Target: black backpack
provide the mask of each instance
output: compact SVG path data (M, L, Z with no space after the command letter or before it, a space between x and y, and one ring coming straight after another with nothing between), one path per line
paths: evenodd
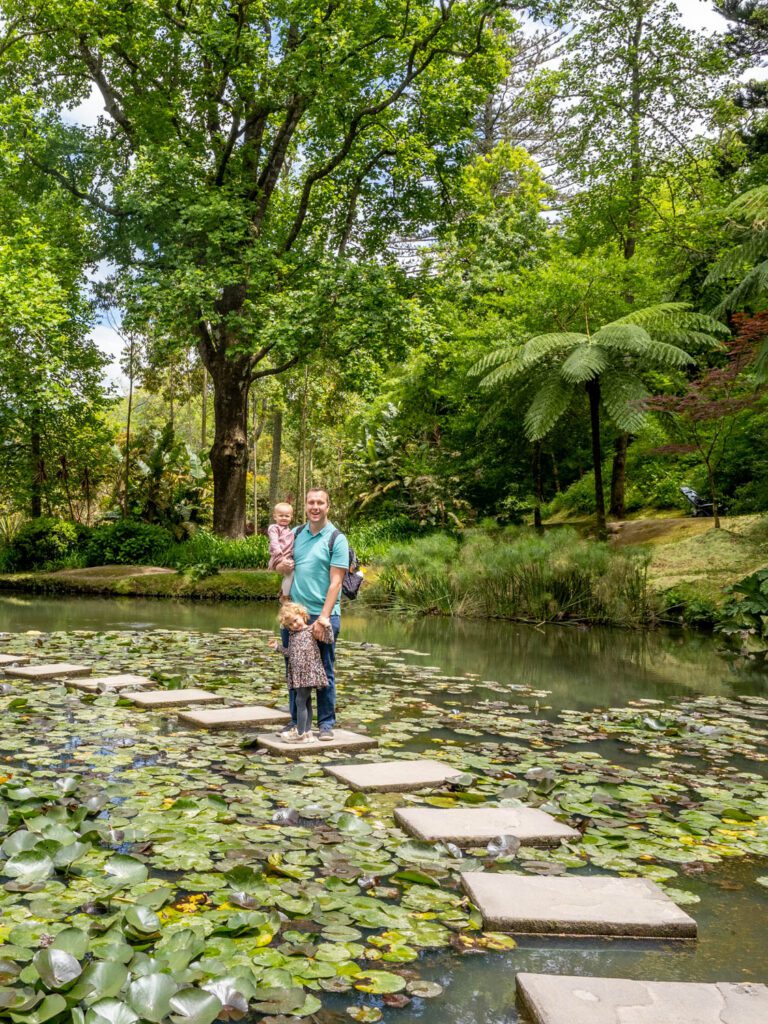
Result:
M356 599L364 579L359 571L359 561L353 548L349 546L349 567L345 573L342 584L342 594L350 600ZM338 537L343 535L340 530L335 529L328 540L329 554L332 558L335 541ZM307 524L303 524L294 531L295 538L305 529Z

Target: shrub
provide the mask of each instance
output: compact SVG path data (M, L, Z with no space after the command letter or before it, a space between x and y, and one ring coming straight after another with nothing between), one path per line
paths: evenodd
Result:
M237 569L266 568L269 558L267 536L257 535L238 540L219 537L206 531L196 531L188 540L171 545L167 552L165 565L181 569L193 566L204 565L217 569L228 568Z
M75 552L83 528L72 522L53 518L42 517L29 521L18 529L4 548L1 558L3 568L7 571L13 572L56 567L60 565Z
M168 532L160 526L132 520L124 519L111 524L105 524L97 527L92 531L85 548L85 559L88 566L115 564L149 564L160 565L165 564L167 552L171 543L171 538Z
M656 610L647 583L647 553L630 549L615 549L606 544L580 538L572 529L552 529L541 535L529 529L509 527L504 529L466 531L460 541L445 535L433 535L390 549L377 583L399 605L424 612L543 621L567 619L636 626L652 621Z
M354 549L361 563L377 562L383 557L392 544L407 539L424 532L424 528L412 518L405 515L398 515L385 518L358 522L349 527L345 532L350 544Z

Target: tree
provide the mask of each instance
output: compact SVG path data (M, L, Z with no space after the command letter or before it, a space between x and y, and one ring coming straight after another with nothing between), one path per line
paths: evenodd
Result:
M5 494L16 507L24 504L33 519L42 515L44 500L50 513L63 506L73 518L80 518L80 500L76 504L72 488L81 496L87 520L99 475L101 456L108 448L110 433L100 414L109 403L102 386L102 370L106 361L89 337L92 310L82 296L80 270L72 251L44 241L42 228L23 216L13 226L13 235L0 237L0 457Z
M683 27L676 5L665 0L593 0L577 4L571 14L577 26L566 42L562 71L567 123L558 157L565 188L572 193L571 205L588 244L610 239L618 244L626 260L632 259L644 238L665 224L658 212L658 185L676 180L668 172L683 154L693 167L700 159L691 145L691 136L714 109L720 79L730 64L721 47L703 35ZM624 516L626 454L630 436L624 430L617 436L611 478L611 513L620 519Z
M602 456L600 432L600 419L602 410L621 431L638 430L646 415L641 404L649 397L643 375L653 368L680 369L695 361L690 351L717 348L717 336L728 330L709 317L691 312L682 304L664 304L637 310L626 316L606 324L593 334L586 323L586 333L562 332L536 336L521 345L507 346L490 353L475 366L473 373L481 378L481 387L496 391L510 384L513 394L532 396L525 415L525 432L530 440L536 441L546 436L578 396L586 392L589 408L598 534L602 537L607 529L602 479Z
M726 342L727 356L724 365L710 369L688 384L681 394L657 396L648 399L645 404L648 409L664 414L672 432L678 436L678 441L658 448L658 453L669 455L695 453L704 465L716 530L720 528L720 491L718 475L721 464L726 460L740 413L746 409L755 406L761 397L745 373L754 365L756 346L764 343L768 333L768 312L751 317L736 315L738 334Z
M195 0L181 7L167 2L131 6L129 15L121 0L74 8L61 0L2 0L0 11L5 33L0 72L4 94L19 97L8 125L25 157L92 209L118 268L114 295L124 305L129 329L153 324L181 347L195 345L212 383L215 433L210 455L214 478L214 529L238 537L244 530L248 396L253 381L284 372L311 350L339 341L333 315L345 277L338 265L353 257L358 274L391 234L440 217L441 196L433 181L448 182L461 163L474 112L503 72L507 20L496 0L405 0L312 7L295 0L263 6L244 0ZM106 114L93 129L67 126L51 112L81 100L93 88L100 94Z

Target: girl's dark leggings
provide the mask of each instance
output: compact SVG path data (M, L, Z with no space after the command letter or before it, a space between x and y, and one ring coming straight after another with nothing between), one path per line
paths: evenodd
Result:
M296 727L299 734L302 735L311 730L312 720L312 687L295 689L296 715Z

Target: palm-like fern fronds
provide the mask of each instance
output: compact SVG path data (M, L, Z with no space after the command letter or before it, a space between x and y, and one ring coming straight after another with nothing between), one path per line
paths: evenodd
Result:
M524 422L526 435L531 442L545 437L570 406L573 400L574 391L573 387L568 385L560 376L550 376L538 390L526 413Z
M601 395L605 409L611 419L620 430L628 432L636 432L642 427L646 419L646 414L643 408L643 402L649 395L641 379L636 373L623 371L614 367L610 374L605 375L601 382Z
M582 344L573 350L564 361L560 369L560 374L565 381L570 384L581 384L600 376L608 366L609 358L605 350L597 344Z
M481 376L493 369L514 358L515 354L519 353L522 347L521 345L506 345L490 351L469 368L468 373L471 377Z

